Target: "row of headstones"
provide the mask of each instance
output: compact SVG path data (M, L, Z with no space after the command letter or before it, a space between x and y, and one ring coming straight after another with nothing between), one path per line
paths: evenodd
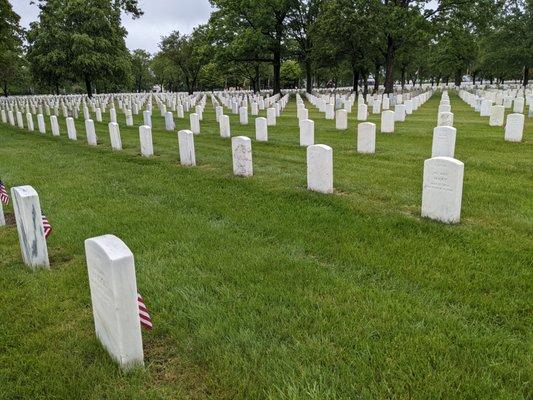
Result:
M85 240L85 247L94 323L96 335L113 360L124 370L144 365L144 358L138 300L138 294L134 258L132 253L122 240L111 234ZM39 268L50 269L50 263L38 192L32 186L20 186L11 188L11 193L20 247L24 264L34 270ZM0 226L6 225L0 200Z
M426 92L411 99L405 100L404 104L396 103L394 111L386 110L381 112L380 103L379 101L374 102L375 109L373 109L373 113L377 114L381 113L381 131L383 133L393 133L395 129L395 122L402 122L406 120L406 117L414 112L430 98L433 92ZM348 129L348 116L350 112L350 108L344 108L334 111L334 105L330 103L325 104L326 110L325 115L325 119L335 119L336 130L344 130ZM301 97L297 94L297 116L300 122L308 119L308 112ZM362 101L358 101L357 121L366 121L368 118L368 106ZM322 112L321 107L324 103L317 100L315 96L307 94L307 100Z
M481 117L489 117L489 125L494 127L503 126L505 122L504 141L519 142L522 140L525 123L525 116L520 112L516 112L507 115L507 119L505 121L505 108L503 105L493 105L491 100L487 99L483 99L478 96L466 91L460 91L459 94L460 98L472 107L475 111L479 112ZM532 105L530 105L530 117L533 117L533 112L531 112ZM521 108L523 112L523 104Z

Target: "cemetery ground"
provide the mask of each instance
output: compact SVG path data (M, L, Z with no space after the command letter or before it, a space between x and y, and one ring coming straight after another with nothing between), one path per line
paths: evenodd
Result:
M77 120L78 142L68 141L64 118L60 118L61 137L46 136L0 124L0 177L11 186L32 185L40 195L41 206L55 229L48 242L52 269L33 272L22 263L15 224L0 231L0 399L204 399L292 399L465 398L476 399L531 398L533 174L533 120L527 118L523 143L504 142L502 127L492 127L453 93L450 97L457 130L456 158L465 163L462 217L459 225L446 225L420 217L423 163L430 155L440 96L438 92L403 123L397 121L395 134L377 134L376 155L356 154L356 111L350 114L348 131L335 131L335 124L310 106L309 117L315 121L315 142L331 145L334 153L334 195L319 194L306 190L306 151L299 144L294 96L274 127L269 127L269 143L253 142L254 177L237 179L232 173L230 139L220 138L212 106L206 105L201 134L195 137L197 167L180 167L176 131L189 128L189 118L177 119L175 132L164 131L164 119L153 112L154 158L148 159L139 156L138 126L142 124L142 115L135 116L135 127L126 128L123 114L118 115L124 151L111 151L107 123L95 123L99 142L97 149L87 146L82 118ZM151 312L154 330L143 334L145 369L122 373L95 337L83 241L108 232L121 237L135 255L138 286ZM254 119L242 127L231 113L231 134L254 137ZM371 115L370 120L379 126L379 116Z

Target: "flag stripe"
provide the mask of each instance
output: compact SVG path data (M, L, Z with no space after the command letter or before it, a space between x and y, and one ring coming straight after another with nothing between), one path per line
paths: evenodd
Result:
M139 312L140 325L146 329L151 330L153 327L152 321L147 308L141 295L139 294L138 293L138 298L137 300Z
M52 232L52 227L47 218L43 213L42 218L42 222L44 231L45 239L47 239L50 235Z
M10 200L7 190L3 182L1 180L0 182L0 200L4 205L8 205Z

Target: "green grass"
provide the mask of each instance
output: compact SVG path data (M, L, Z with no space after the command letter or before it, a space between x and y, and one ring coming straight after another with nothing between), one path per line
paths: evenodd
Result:
M532 377L533 120L528 119L523 143L503 142L503 128L493 128L454 94L451 98L457 132L456 158L466 163L461 224L452 227L420 218L423 161L429 157L440 94L436 95L391 134L378 134L376 155L360 155L355 152L355 112L350 116L348 132L340 133L312 107L309 114L316 124L315 142L333 146L335 195L323 195L306 191L305 149L299 147L294 97L275 127L269 127L269 143L253 142L254 178L245 179L232 176L230 140L220 138L211 105L206 106L201 136L195 137L198 167L185 169L178 164L177 134L164 131L164 118L153 116L155 158L140 158L137 128L125 128L123 114L119 115L124 151L111 152L106 124L95 124L101 145L94 149L86 145L82 120L78 120L78 142L67 140L64 119L60 118L62 137L55 138L0 125L0 176L9 186L34 185L55 231L48 241L52 270L32 272L22 264L15 225L0 230L0 399L531 399ZM95 338L83 246L85 238L112 233L124 240L135 254L138 285L151 311L155 329L143 334L146 368L124 375L113 363ZM238 126L238 116L231 115L232 134L254 135L253 117L247 127ZM188 128L188 118L176 121L178 130Z

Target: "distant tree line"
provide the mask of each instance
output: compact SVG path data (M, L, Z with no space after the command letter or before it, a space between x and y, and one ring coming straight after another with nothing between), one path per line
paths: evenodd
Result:
M272 89L276 93L282 88L305 87L309 92L313 86L348 86L368 92L384 85L386 92L392 92L395 83L461 83L465 74L475 82L504 82L508 80L521 80L526 86L533 59L533 0L439 0L436 5L429 0L212 0L213 11L208 23L196 27L190 35L175 31L162 39L157 53L152 55L143 50L129 51L125 44L126 31L121 23L121 12L140 19L143 13L136 0L38 0L39 18L25 31L20 26L20 19L7 0L0 0L0 91L5 95L12 93L82 92L149 91L156 85L167 90L189 92L227 88Z

